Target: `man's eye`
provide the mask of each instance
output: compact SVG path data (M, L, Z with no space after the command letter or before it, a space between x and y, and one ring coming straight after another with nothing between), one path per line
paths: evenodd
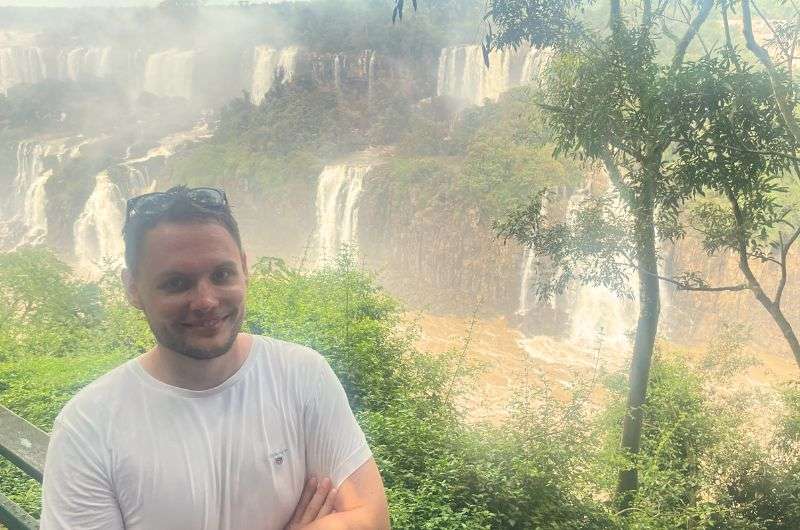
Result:
M234 275L233 271L229 270L220 270L215 272L213 276L213 280L217 282L223 282L229 279Z
M185 279L181 278L171 278L162 284L162 289L170 291L178 291L182 290L186 287L186 283Z

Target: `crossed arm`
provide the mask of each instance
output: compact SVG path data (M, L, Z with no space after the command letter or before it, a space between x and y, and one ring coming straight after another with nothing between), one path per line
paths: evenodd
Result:
M337 490L333 488L328 479L319 482L315 479L310 479L306 485L291 520L284 530L390 530L388 506L380 474L373 458L370 458L348 477Z

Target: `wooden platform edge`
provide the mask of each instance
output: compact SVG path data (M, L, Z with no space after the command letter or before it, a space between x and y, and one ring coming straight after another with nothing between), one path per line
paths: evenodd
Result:
M39 526L38 521L31 516L15 503L0 493L0 523L4 524L10 530L38 530Z
M42 482L47 446L49 442L49 436L42 430L0 405L0 455L6 458L28 475L40 483Z

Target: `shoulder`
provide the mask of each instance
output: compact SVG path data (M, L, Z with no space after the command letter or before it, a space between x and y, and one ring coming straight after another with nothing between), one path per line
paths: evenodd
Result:
M136 360L131 360L113 369L86 386L73 396L62 409L57 418L55 427L61 425L69 428L74 431L85 431L89 429L99 432L104 427L109 425L116 412L116 407L121 403L125 403L125 395L130 395L131 385L135 376L132 372L130 364Z
M310 386L318 386L321 379L327 375L331 370L327 360L318 352L310 347L269 337L254 335L254 350L262 371L267 372L278 381L282 382L288 386L300 387L304 390Z
M281 369L294 371L319 370L328 363L325 358L317 351L307 346L266 336L253 335L254 343L254 353L257 352L260 357L272 365Z

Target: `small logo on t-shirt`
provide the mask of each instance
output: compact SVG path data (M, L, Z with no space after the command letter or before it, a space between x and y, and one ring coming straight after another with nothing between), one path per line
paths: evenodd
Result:
M285 448L278 451L273 452L269 455L275 465L279 466L283 464L286 458L286 453L289 451Z

